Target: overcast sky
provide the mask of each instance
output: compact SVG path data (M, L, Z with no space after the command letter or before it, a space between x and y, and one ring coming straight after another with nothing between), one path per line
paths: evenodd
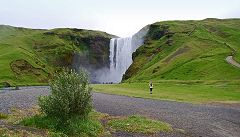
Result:
M99 30L123 37L132 35L133 34L146 25L154 22L166 20L180 20L212 18L240 18L240 0L0 0L0 24L2 24L33 28L46 28L73 27L78 28Z

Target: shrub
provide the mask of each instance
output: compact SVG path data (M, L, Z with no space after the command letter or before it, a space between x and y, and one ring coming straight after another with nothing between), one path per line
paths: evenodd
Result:
M39 104L41 111L45 113L47 116L55 118L57 120L62 123L65 123L70 119L77 116L78 117L86 117L91 110L92 108L91 87L89 86L89 82L88 75L87 71L83 69L80 69L79 73L73 70L69 70L65 69L63 71L53 77L55 78L48 84L50 84L51 94L48 96L41 96L39 99Z

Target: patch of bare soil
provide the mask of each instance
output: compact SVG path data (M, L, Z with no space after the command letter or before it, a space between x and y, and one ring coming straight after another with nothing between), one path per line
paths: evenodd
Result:
M11 66L12 71L19 75L22 74L32 73L33 74L38 76L42 74L41 73L44 71L42 69L33 67L30 63L23 59L18 59L20 60L16 60L12 62L11 62L10 66Z
M186 46L184 47L179 49L173 54L164 60L164 62L168 63L170 61L177 56L179 56L179 55L184 53L190 50L190 48Z
M48 136L48 132L45 130L32 127L28 127L17 124L18 122L24 118L31 116L32 116L39 113L38 107L31 107L33 108L23 109L12 108L11 114L9 114L7 119L3 120L0 121L0 135L3 134L5 134L9 136L15 136L32 137L39 136L43 137Z
M47 82L48 80L48 78L47 78L50 74L45 71L41 68L37 68L31 65L30 63L23 59L19 59L19 60L12 61L10 64L11 69L14 73L18 75L24 75L22 74L30 75L28 74L32 75L37 76L39 80L39 82Z

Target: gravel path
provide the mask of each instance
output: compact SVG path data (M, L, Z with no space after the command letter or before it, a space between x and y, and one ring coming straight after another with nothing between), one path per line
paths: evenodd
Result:
M38 86L40 87L21 87L20 86L21 90L0 90L0 112L6 113L10 113L11 112L11 108L17 107L18 108L24 108L22 109L28 108L34 105L36 105L37 101L37 97L41 95L46 95L49 93L49 89L48 87L44 87Z
M152 100L137 98L132 98L124 96L111 95L99 93L94 93L93 95L95 110L112 115L124 115L122 116L137 114L144 115L152 118L161 120L170 123L173 127L185 130L184 136L203 137L240 137L240 111L239 107L218 106L210 105L196 105L185 103L174 102L168 101L162 101ZM17 107L26 108L36 104L36 100L37 96L42 95L47 95L49 91L48 87L26 87L22 89L15 91L0 91L0 112L9 113L12 107ZM166 136L175 136L173 133ZM124 135L120 134L119 136Z
M232 65L237 67L240 68L240 64L233 59L233 56L228 56L226 59L226 60L229 64L233 64Z

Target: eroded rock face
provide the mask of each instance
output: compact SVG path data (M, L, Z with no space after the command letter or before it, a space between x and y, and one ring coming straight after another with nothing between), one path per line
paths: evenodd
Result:
M79 62L74 58L73 59L72 65L76 67L76 66L80 66L89 67L89 65L95 69L99 69L104 67L108 67L109 65L109 45L110 39L108 38L98 36L94 37L80 38L78 43L82 43L78 45L77 45L80 49L82 44L86 45L87 50L77 53L75 51L75 57L76 57L80 59L77 60L81 60Z
M87 50L84 51L79 53L80 52L75 52L73 57L72 64L72 68L77 69L77 70L81 67L83 67L87 69L90 73L90 79L92 83L101 83L101 81L99 81L99 73L103 73L101 72L104 71L109 68L109 44L110 40L109 38L101 37L90 37L81 39L82 41L82 42L78 42L82 44L83 44L83 43L83 40L85 45L87 45Z
M29 63L25 60L21 59L20 60L16 60L12 62L11 62L10 66L11 66L12 71L16 72L15 73L20 75L21 74L28 73L32 73L39 74L36 72L40 71L39 69L35 68Z
M5 82L0 83L0 87L1 89L1 85L6 88L9 87L11 87L11 84L10 83L5 81Z
M146 37L146 41L151 40L155 40L159 39L165 35L169 33L169 26L167 25L157 25L153 24L151 25L150 25L148 33Z
M38 77L40 81L38 82L42 82L47 81L49 74L42 69L41 68L37 68L33 67L30 63L23 59L19 59L19 60L12 61L10 64L11 70L17 75L33 75Z

